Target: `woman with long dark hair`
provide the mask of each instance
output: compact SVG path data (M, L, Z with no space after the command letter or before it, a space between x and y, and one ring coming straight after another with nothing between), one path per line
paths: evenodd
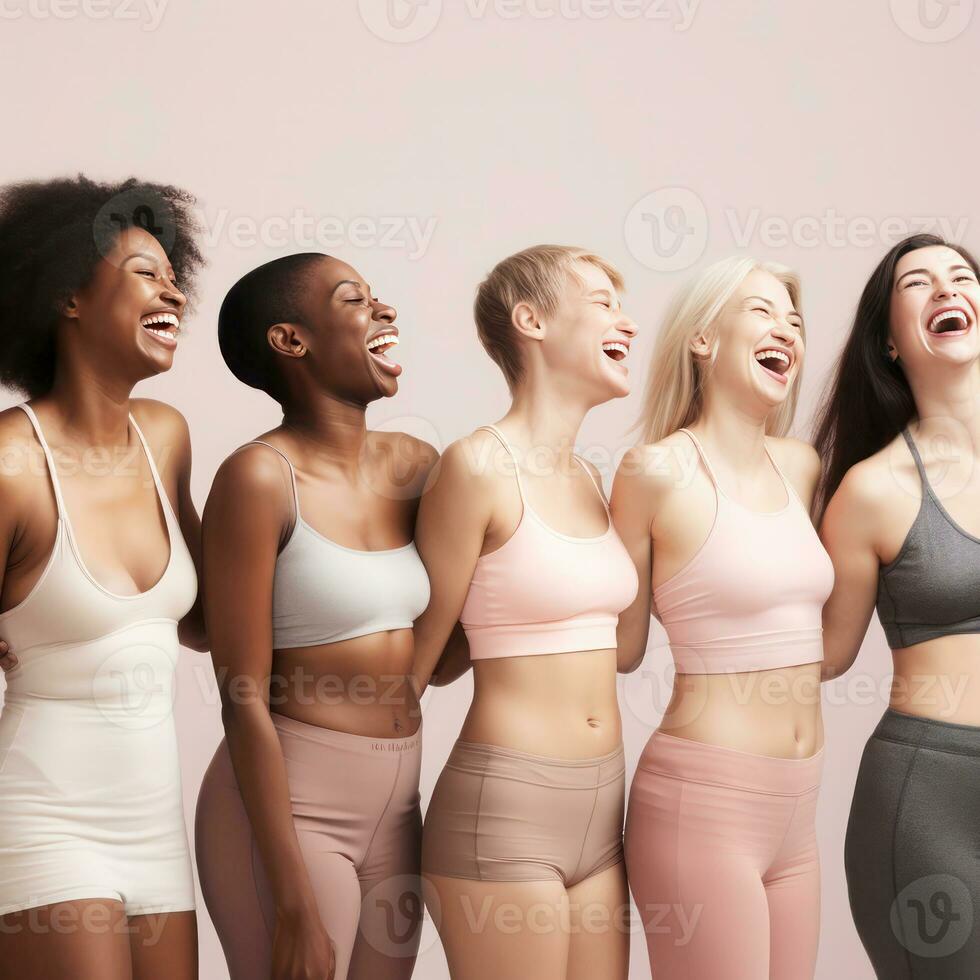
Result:
M980 466L980 269L970 252L933 235L915 235L893 247L875 269L862 294L851 331L817 421L816 446L825 464L817 498L823 514L821 535L835 565L836 586L824 609L824 680L838 676L853 664L875 607L893 653L894 675L889 706L864 750L847 827L845 861L850 902L857 929L878 976L892 980L925 976L950 980L976 978L980 954L980 854L976 829L980 803Z

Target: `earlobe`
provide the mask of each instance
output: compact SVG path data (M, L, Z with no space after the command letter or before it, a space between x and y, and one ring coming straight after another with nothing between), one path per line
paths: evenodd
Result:
M73 295L59 304L59 312L62 317L69 319L77 319L79 315L78 306Z

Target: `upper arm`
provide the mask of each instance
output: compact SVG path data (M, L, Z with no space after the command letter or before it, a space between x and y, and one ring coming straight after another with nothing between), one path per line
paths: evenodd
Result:
M492 510L491 477L474 472L472 464L473 443L470 438L451 443L431 471L419 505L415 541L430 581L430 603L415 625L415 675L420 691L426 686L458 621L482 546Z
M250 449L233 454L219 467L205 506L203 520L204 604L212 655L224 710L244 705L268 704L268 688L272 659L272 592L277 556L290 516L289 477L283 461L268 449Z
M617 470L613 484L610 504L616 529L635 565L639 582L637 594L632 604L620 613L617 631L617 654L618 666L621 671L631 671L639 665L645 653L650 628L652 563L651 506L654 495L652 491L648 458L642 446L634 446L627 450Z
M866 463L859 463L849 471L828 504L820 529L820 537L833 562L835 575L834 589L823 609L824 657L824 677L833 677L847 670L855 659L862 643L875 606L880 560L874 543L876 520L882 509L875 490L873 476Z

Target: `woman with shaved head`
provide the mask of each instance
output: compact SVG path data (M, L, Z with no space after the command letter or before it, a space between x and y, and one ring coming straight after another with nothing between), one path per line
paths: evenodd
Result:
M369 431L365 420L369 403L396 394L401 368L387 353L399 340L395 309L379 299L360 272L333 258L315 253L284 257L253 270L231 288L219 312L219 342L224 359L237 378L278 401L283 423L233 452L218 470L204 513L205 602L226 733L204 778L197 809L196 846L202 890L225 952L232 980L263 980L302 976L399 980L413 972L422 909L419 894L421 729L418 703L410 683L414 620L429 603L429 582L412 540L418 494L437 455L432 447L403 433Z

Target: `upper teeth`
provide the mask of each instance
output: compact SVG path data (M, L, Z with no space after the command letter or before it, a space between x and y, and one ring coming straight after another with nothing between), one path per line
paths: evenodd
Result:
M624 344L617 342L607 342L602 345L602 350L617 350L622 352L624 356L628 355L628 349Z
M148 315L140 319L141 325L147 327L153 324L164 324L175 327L179 327L179 319L175 314L167 312Z
M394 334L385 334L377 337L368 342L367 347L370 350L388 344L398 344L398 336Z
M783 351L772 349L766 349L756 353L755 358L758 362L759 361L769 358L774 358L783 362L789 366L790 362L789 358Z
M966 324L967 318L964 312L958 309L950 309L937 314L930 323L930 329L934 329L942 322L947 319L955 317L961 319Z

